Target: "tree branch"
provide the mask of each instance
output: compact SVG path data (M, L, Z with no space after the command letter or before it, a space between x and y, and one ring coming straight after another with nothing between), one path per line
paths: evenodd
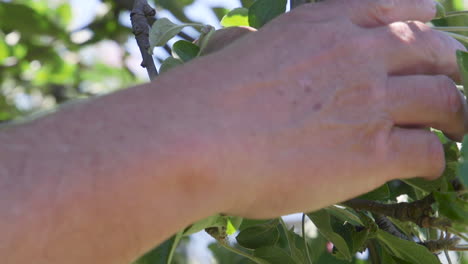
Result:
M440 219L432 217L434 212L431 206L435 201L431 194L422 199L411 203L384 204L379 202L368 200L358 199L354 199L344 202L343 204L356 210L366 210L378 214L391 217L403 221L411 221L422 227L446 227L450 226L450 222L444 219Z
M143 59L141 66L147 69L150 80L153 80L157 77L158 73L155 66L153 58L149 53L148 50L150 46L149 37L149 31L150 27L147 21L148 17L154 17L156 13L154 9L148 4L146 0L135 0L134 3L133 9L131 13L131 19L133 31L135 35L140 51L142 55Z

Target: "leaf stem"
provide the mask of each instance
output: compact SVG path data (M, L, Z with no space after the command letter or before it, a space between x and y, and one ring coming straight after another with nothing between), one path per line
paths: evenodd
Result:
M463 32L468 32L468 27L466 26L455 26L439 27L435 26L431 28L437 30L442 31L446 31Z
M446 12L446 13L444 17L445 18L447 17L451 17L463 15L468 15L468 10L464 10L462 11L458 11Z
M307 259L309 264L313 264L312 261L310 254L308 245L305 233L305 213L303 213L302 218L302 235L305 248Z
M285 222L284 221L280 216L279 219L279 220L283 228L284 233L287 240L289 249L291 253L291 255L293 258L295 254L294 253L291 242L289 238L288 231L288 229Z
M220 240L218 240L218 243L226 249L234 253L242 256L246 258L247 258L255 263L260 264L269 264L267 263L261 259L255 257L247 253L229 245L227 242Z

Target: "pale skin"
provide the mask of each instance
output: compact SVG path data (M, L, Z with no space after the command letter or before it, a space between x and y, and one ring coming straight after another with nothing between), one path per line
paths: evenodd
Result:
M373 1L369 0L334 0L314 5L306 5L278 18L257 32L248 34L226 48L167 73L152 83L128 89L81 104L69 106L56 113L27 124L3 130L0 135L0 255L3 263L69 264L80 263L101 263L126 264L190 223L216 213L223 213L254 218L276 217L287 213L310 211L351 198L377 187L390 179L420 177L434 179L441 175L445 164L441 143L423 127L436 127L458 141L468 129L467 105L451 79L459 80L454 51L464 48L459 42L423 24L435 16L435 3L430 0Z

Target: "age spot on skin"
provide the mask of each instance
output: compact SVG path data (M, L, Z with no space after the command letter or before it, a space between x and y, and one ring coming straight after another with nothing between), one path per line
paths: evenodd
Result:
M309 92L310 94L312 90L310 86L308 85L307 84L304 88L304 92L308 94Z

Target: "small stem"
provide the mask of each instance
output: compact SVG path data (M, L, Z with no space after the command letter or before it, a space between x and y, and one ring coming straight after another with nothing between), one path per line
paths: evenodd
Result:
M310 254L308 245L305 233L305 213L303 213L302 218L302 232L303 240L305 248L307 259L309 264L312 264L312 260Z
M462 15L468 15L468 10L463 10L465 11L457 11L447 12L444 17L444 18L448 17L452 17Z
M434 26L436 27L432 27L432 29L443 31L447 31L462 32L468 32L468 27L464 26L460 26L446 27L438 27Z
M447 250L444 250L444 253L446 258L448 262L448 264L452 264L451 259L449 255Z
M373 213L391 217L403 221L411 221L422 227L432 227L444 224L436 221L437 219L430 216L434 213L432 207L431 207L435 200L431 194L422 199L409 203L386 204L379 202L370 200L358 199L352 199L345 202L343 204L356 210L365 210Z
M255 263L260 264L267 264L266 262L261 259L259 259L247 253L240 250L229 245L224 241L218 240L218 243L226 249L234 253L242 256L247 258Z
M456 39L457 39L466 43L468 43L468 37L463 35L449 32L443 32L446 34L451 36Z

